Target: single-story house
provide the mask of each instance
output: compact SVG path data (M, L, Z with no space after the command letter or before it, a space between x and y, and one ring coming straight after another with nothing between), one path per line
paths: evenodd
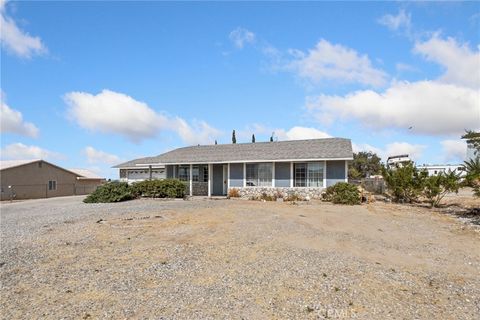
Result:
M32 160L12 160L0 161L0 172L1 200L46 198L62 196L81 195L87 194L93 191L100 185L104 183L105 179L96 175L85 169L66 169L46 161L38 159Z
M149 177L153 168L165 167L166 178L176 178L187 183L190 196L218 196L227 195L230 189L234 188L238 190L241 196L247 197L260 195L266 193L279 192L283 194L294 192L302 196L308 196L312 198L319 198L323 189L340 181L346 182L348 178L348 161L353 160L352 145L350 139L338 138L320 139L232 144L202 145L179 148L154 157L140 158L113 167L120 169L120 176L124 175L125 170L135 168L149 168Z

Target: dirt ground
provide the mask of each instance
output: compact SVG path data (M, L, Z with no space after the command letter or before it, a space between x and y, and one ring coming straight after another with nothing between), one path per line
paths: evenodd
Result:
M224 318L247 319L313 319L318 318L373 319L477 319L480 312L480 235L478 227L462 224L458 219L429 209L382 203L354 206L341 206L318 202L297 204L232 200L213 200L173 201L137 200L129 203L129 212L121 212L122 203L112 207L98 207L92 215L39 226L33 237L22 238L9 252L16 252L16 256L9 256L2 250L1 284L1 318L106 318L209 319ZM3 206L2 219L11 219L3 213L9 211ZM62 204L63 211L75 206ZM87 209L88 204L74 204Z

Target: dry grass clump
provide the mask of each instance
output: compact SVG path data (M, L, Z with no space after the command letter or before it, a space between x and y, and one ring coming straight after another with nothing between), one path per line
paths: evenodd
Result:
M240 197L240 193L238 189L236 188L231 188L228 193L228 196L231 198L238 198Z

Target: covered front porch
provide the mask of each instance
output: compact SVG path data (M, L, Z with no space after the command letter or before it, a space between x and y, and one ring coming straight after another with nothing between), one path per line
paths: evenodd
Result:
M231 188L243 190L263 190L267 188L273 188L281 190L320 190L339 182L347 182L348 160L324 160L322 161L303 161L259 162L216 163L196 164L178 164L166 165L167 178L175 178L185 182L188 188L190 196L226 196Z
M167 178L174 178L187 183L187 187L189 191L189 196L226 196L228 192L228 164L182 164L178 165L166 165Z

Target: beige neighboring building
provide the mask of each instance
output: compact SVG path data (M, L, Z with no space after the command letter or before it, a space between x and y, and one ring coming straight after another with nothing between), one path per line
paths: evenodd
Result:
M0 161L0 172L1 200L22 199L33 199L88 194L95 190L97 187L105 182L104 178L98 176L87 170L81 169L65 169L40 159L33 160L14 160Z

